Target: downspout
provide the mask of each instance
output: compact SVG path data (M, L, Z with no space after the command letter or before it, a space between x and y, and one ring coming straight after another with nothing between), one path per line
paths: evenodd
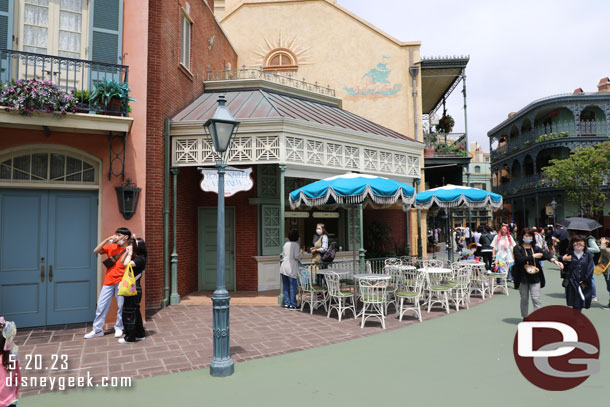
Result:
M169 274L170 270L169 257L169 197L170 191L169 187L170 171L170 156L171 152L170 147L170 120L166 118L164 128L164 141L165 145L164 164L164 181L163 204L163 255L164 269L163 292L163 299L161 305L162 308L167 306L169 303Z

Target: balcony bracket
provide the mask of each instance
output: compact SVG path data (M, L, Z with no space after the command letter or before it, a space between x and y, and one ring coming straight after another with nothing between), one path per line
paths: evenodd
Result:
M51 135L50 128L47 126L42 126L44 133L47 137L50 137Z
M125 154L126 132L109 132L109 166L108 179L110 180L112 175L116 176L120 176L124 182L125 168Z

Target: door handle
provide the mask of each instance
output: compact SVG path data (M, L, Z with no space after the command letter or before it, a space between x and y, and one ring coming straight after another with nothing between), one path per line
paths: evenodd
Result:
M49 267L49 282L52 282L53 280L53 267L51 264Z
M45 266L43 265L41 265L41 274L40 279L41 277L41 283L44 283L45 279Z

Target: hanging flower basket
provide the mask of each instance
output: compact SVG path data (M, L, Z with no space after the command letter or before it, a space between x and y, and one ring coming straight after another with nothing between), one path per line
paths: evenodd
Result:
M449 115L445 115L440 118L439 122L436 126L436 130L439 132L447 134L451 132L455 124L455 122L453 118Z

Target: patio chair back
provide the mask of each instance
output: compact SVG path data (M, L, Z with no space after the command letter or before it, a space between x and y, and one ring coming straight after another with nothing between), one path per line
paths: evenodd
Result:
M309 292L313 291L312 277L312 273L308 269L306 266L299 266L298 273L298 278L297 280L299 288L304 292Z
M392 265L401 265L402 263L400 259L398 258L386 258L384 262L385 266Z
M340 278L338 274L334 272L329 272L325 275L326 285L327 283L328 293L329 295L334 297L338 296L341 291L340 282Z
M416 282L417 278L421 275L422 281L425 281L425 277L424 273L420 273L415 269L408 270L402 270L402 279L401 284L403 288L407 291L412 291L415 287Z
M434 259L420 259L419 262L421 268L434 267L442 267L444 266L444 262L442 260Z

